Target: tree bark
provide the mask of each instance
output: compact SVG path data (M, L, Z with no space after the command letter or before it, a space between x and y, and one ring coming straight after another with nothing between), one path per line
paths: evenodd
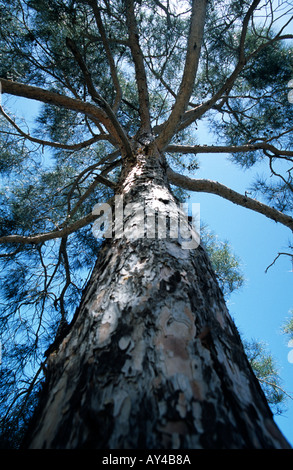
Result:
M127 167L120 191L125 204L134 203L124 217L131 237L117 235L106 240L68 334L47 360L45 382L39 405L24 444L27 448L74 449L80 448L111 449L138 449L289 448L288 444L275 424L262 390L249 365L237 330L227 311L223 296L208 258L202 246L192 249L184 247L179 238L165 238L135 237L135 231L141 229L133 212L144 203L146 210L157 210L165 216L179 217L180 207L169 188L163 159L154 152L147 156L148 148L140 149L134 150L135 159Z

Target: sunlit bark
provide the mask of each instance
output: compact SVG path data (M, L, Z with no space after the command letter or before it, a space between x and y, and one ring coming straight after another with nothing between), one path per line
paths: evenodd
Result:
M142 236L142 227L137 224L137 210L143 206L146 213L158 212L165 220L184 219L177 203L168 186L165 163L161 157L153 158L140 149L135 151L135 160L127 169L127 176L122 183L119 192L125 203L124 235L119 231L106 241L74 319L69 333L48 357L46 368L46 381L42 397L25 445L31 448L247 448L287 448L287 443L275 425L265 398L247 360L237 331L230 317L213 271L204 249L200 246L191 249L179 238ZM144 217L143 227L150 236L151 231Z

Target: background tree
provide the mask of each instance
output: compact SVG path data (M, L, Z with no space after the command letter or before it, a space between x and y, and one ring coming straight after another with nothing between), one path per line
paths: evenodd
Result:
M293 327L293 319L292 314L293 312L290 312L291 314L289 318L286 321L283 326L283 332L288 335L290 339L293 339L292 337Z
M291 215L292 107L287 99L285 88L292 75L293 67L292 51L284 41L292 39L286 28L290 24L292 9L287 3L235 2L180 2L180 9L169 2L97 1L29 1L13 0L8 5L1 1L1 56L0 71L2 91L9 95L19 96L42 103L32 131L2 105L1 110L1 167L3 184L1 217L2 273L2 341L5 363L2 368L3 395L14 388L6 403L5 419L11 414L29 421L45 370L47 378L47 395L50 399L50 380L61 367L50 362L67 334L88 326L79 324L86 297L99 273L98 293L104 287L103 270L109 274L109 259L105 253L115 252L115 246L95 239L90 228L96 216L91 211L98 201L112 201L115 194L125 194L127 201L134 202L137 195L150 198L146 183L155 184L152 201L167 205L177 214L177 206L172 194L166 191L166 175L178 200L184 198L184 190L211 192L262 214L292 230L293 222ZM164 398L148 404L152 410L161 405L159 416L161 428L166 426L167 409L177 407L177 415L169 418L167 431L144 430L133 445L192 446L278 446L266 428L263 436L240 432L235 442L219 442L222 432L211 428L213 419L203 421L201 414L214 416L214 405L207 402L198 413L198 400L191 399L181 383L165 397L168 386L159 390ZM238 193L217 182L189 177L197 166L194 154L211 153L231 153L232 161L246 168L263 158L267 161L272 175L271 182L260 180L254 186L255 192L268 198L266 203ZM112 331L112 349L105 346L103 360L108 361L99 374L114 380L110 357L117 358L117 343L122 351L141 343L126 330L127 315L117 337ZM183 297L182 271L178 272L165 260L168 269L160 280L160 287L174 303L173 313L187 301L178 297L177 283ZM214 336L203 315L198 325L201 349L197 356L219 354ZM200 247L195 257L202 270L201 295L209 295L206 285L217 286L208 262ZM215 145L193 145L200 120L207 120L218 139ZM122 294L134 299L133 265L129 262L121 279L128 287L111 293L112 298ZM137 248L136 256L145 261L153 253L162 253L163 242L150 240ZM114 411L121 420L129 413L129 397L113 394ZM110 405L99 411L94 428L102 421L105 425L105 438L113 432L111 418L113 410ZM54 446L76 445L99 445L95 433L89 437L86 429L80 442L55 440ZM154 331L152 315L144 310L145 323L150 339ZM266 416L266 405L261 394L261 404L257 412L251 408L247 428L254 413ZM153 259L153 266L145 266L144 275L155 278L158 266ZM197 421L199 441L195 444L189 421ZM130 246L126 242L122 250L124 260L131 260ZM231 337L238 341L237 333L224 312ZM221 312L226 311L214 286L212 291ZM109 311L120 305L121 299L108 304ZM108 278L121 274L117 265ZM245 421L243 408L235 420ZM188 423L188 431L177 424L182 420ZM92 376L83 377L83 385L90 384ZM232 439L233 418L226 439ZM205 311L210 310L209 299L204 299ZM253 397L258 397L258 387L253 384ZM123 438L116 429L118 442L123 446ZM142 327L139 321L134 327L137 333ZM193 404L192 413L186 404L186 400ZM73 322L68 326L82 298ZM226 352L228 362L232 360L231 352ZM117 363L125 372L126 363ZM146 349L155 343L145 341ZM190 261L181 263L188 269ZM58 360L64 364L63 352ZM170 430L175 421L175 431Z

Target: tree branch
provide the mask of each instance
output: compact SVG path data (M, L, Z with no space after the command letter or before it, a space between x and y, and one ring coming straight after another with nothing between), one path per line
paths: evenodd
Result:
M67 249L67 236L62 238L60 246L60 254L62 257L65 270L65 276L66 280L61 292L60 295L59 299L57 299L57 303L59 300L61 314L61 318L60 323L58 328L59 332L67 323L66 318L66 312L64 304L64 300L66 292L71 283L70 265L69 264ZM57 337L58 335L58 330L56 335Z
M53 231L45 233L28 236L16 235L9 235L0 237L0 243L9 243L18 244L16 243L25 244L35 244L42 243L46 241L58 238L63 238L86 226L93 222L97 217L91 213L83 218L67 226L60 230Z
M244 59L245 61L245 56L244 51L245 41L247 33L249 22L253 14L253 13L261 1L262 0L254 0L248 10L244 18L242 28L240 39L239 48L239 63L243 62Z
M265 273L267 273L269 269L269 268L273 266L280 256L290 256L292 259L293 262L293 253L281 252L278 253L278 254L270 265L265 269Z
M7 93L15 96L19 96L39 101L48 104L63 107L78 112L82 113L94 120L98 119L105 127L125 153L131 155L132 151L127 137L113 114L115 121L115 126L105 110L105 103L102 101L99 102L100 108L92 104L60 94L38 87L29 85L0 78L3 93Z
M89 195L94 189L99 182L108 186L112 189L115 189L116 184L110 181L101 175L97 175L93 183L89 187L76 204L69 215L66 220L62 225L59 230L28 236L18 235L8 235L0 237L0 243L27 244L37 244L42 243L46 241L58 238L64 238L69 236L69 235L91 223L98 217L91 213L68 226L68 222L73 215L74 215L81 204ZM109 203L113 200L110 198ZM92 165L92 167L97 166L97 165ZM17 251L13 254L17 253Z
M42 139L36 138L25 132L10 118L4 110L0 104L0 112L5 118L17 131L21 136L30 141L38 144L43 146L47 146L60 149L67 150L79 150L88 146L98 141L105 140L109 141L113 143L113 140L110 135L104 134L96 135L86 141L75 144L62 144L57 142L47 141Z
M140 105L139 110L141 122L141 127L140 131L144 133L151 133L151 123L149 109L149 96L147 82L146 71L145 71L143 54L139 42L139 37L136 23L134 7L134 0L126 0L127 23L129 36L129 43L135 68L136 80L138 91Z
M206 0L193 0L192 5L192 9L190 21L190 26L185 63L182 79L173 109L167 121L163 124L161 133L159 135L156 140L157 145L160 150L164 150L170 141L176 130L181 122L188 105L192 92L197 71L199 62L202 41L205 21L207 2Z
M115 64L109 43L104 26L102 20L99 8L98 8L96 0L91 0L90 3L92 7L97 25L107 57L109 63L111 76L113 81L114 86L116 90L116 95L115 100L113 105L113 109L114 113L117 113L121 102L122 96L122 92Z
M237 146L231 145L225 146L209 145L196 145L192 146L186 145L170 145L166 147L165 151L171 153L191 154L208 153L239 153L260 150L270 151L276 156L293 157L293 151L287 150L280 150L274 146L264 141L259 143L247 144Z
M100 183L101 183L111 188L111 189L115 189L117 185L113 182L107 179L101 175L97 175L94 180L91 184L86 190L84 194L82 195L68 215L68 219L73 217L81 205L89 196L94 190L96 186Z
M186 112L183 118L183 122L179 130L181 130L189 126L193 122L200 117L214 105L224 94L227 96L231 90L237 78L247 62L244 52L245 40L247 32L249 22L254 11L257 7L261 0L254 0L252 4L248 10L243 21L243 24L240 39L238 50L238 61L233 72L230 75L220 89L213 95L211 99Z
M126 153L131 155L132 151L127 137L124 131L116 117L112 109L105 99L98 93L93 83L91 75L84 60L75 43L71 38L67 37L66 40L66 45L71 51L83 74L87 88L94 102L104 111L111 123L112 131L114 130L115 134L119 137L119 141L123 143L123 145L127 151Z
M115 161L117 157L118 157L120 153L119 151L115 151L103 158L99 161L82 170L75 178L73 184L72 182L71 188L67 196L68 214L71 210L71 206L70 201L73 195L75 189L80 181L85 181L97 168L103 166L100 170L99 178L99 182L115 190L115 183L105 178L109 171L110 171L121 163L121 161Z
M275 383L274 382L270 382L266 379L261 378L258 376L256 376L258 380L259 381L268 385L275 389L279 390L282 393L288 397L288 398L293 399L293 396L292 396L286 392L283 388L279 386Z
M170 183L180 187L191 191L211 193L218 195L236 204L262 214L271 219L288 227L293 231L293 218L285 214L254 199L250 198L235 191L218 182L204 179L194 179L178 174L168 167L167 173Z

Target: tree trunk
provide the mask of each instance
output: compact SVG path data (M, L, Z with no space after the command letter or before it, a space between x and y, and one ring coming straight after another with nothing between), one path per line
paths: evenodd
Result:
M124 204L135 203L129 207L124 220L132 237L117 235L106 240L68 334L59 346L48 358L46 368L46 379L40 403L25 444L28 448L165 449L260 448L290 448L276 426L262 390L249 365L238 333L229 315L220 288L203 247L190 248L171 236L150 238L152 227L148 228L148 236L134 236L142 229L135 214L142 205L149 210L156 210L173 220L179 217L180 208L169 188L163 159L153 153L148 156L146 149L137 149L135 161L128 165L120 191Z

